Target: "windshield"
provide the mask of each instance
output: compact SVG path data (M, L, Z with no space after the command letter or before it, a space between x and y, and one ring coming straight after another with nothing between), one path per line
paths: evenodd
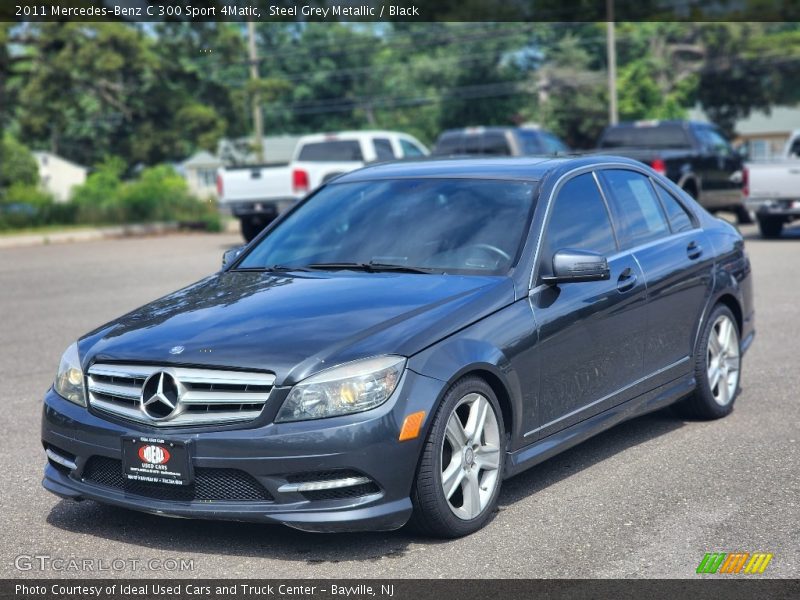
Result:
M427 178L329 184L299 207L265 237L238 265L237 269L260 269L298 267L341 269L351 265L362 270L380 270L394 265L434 272L504 274L513 266L529 225L534 203L536 184L532 182L467 179L431 179Z
M360 146L359 141L324 141L326 142L307 143L301 149L297 160L309 162L359 162L363 161L363 157Z

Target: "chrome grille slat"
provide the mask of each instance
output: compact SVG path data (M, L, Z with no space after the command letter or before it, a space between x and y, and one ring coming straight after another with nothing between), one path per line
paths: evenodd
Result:
M264 373L249 373L234 371L216 371L180 368L174 368L172 371L178 379L185 383L231 385L258 386L272 386L275 379L275 375Z
M111 396L134 399L138 400L142 389L138 386L132 385L128 386L126 385L112 384L96 381L90 376L88 380L89 391Z
M93 375L131 379L140 379L149 377L153 373L159 370L159 367L155 366L123 365L113 365L95 364L89 369L89 373Z
M275 379L273 374L200 368L106 364L94 364L87 370L87 382L90 407L125 419L159 427L190 426L248 421L258 417L269 398ZM140 401L146 378L160 372L170 375L179 387L179 403L174 412L161 419L150 416L141 409Z
M188 404L242 404L263 403L268 399L269 393L234 392L220 391L199 391L189 390L181 397L181 402Z

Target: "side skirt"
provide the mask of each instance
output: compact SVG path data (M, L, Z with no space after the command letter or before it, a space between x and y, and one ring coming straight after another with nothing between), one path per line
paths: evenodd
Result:
M663 385L628 401L589 418L516 451L506 454L505 478L512 477L626 420L660 409L674 403L692 392L696 386L695 377L683 377Z

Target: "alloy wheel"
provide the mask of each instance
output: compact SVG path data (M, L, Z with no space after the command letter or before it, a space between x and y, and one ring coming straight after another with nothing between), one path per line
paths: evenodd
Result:
M479 393L469 393L460 400L449 416L441 448L442 482L443 493L450 509L459 519L470 520L479 516L489 503L499 482L498 476L501 457L500 452L500 433L497 417L488 399Z
M740 360L739 338L735 325L727 315L723 314L718 317L713 325L709 336L707 354L707 372L709 387L714 400L721 406L726 406L734 398L739 382Z

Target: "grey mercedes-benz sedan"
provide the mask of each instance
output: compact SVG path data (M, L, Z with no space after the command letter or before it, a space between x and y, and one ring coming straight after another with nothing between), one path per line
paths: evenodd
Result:
M170 516L275 522L310 531L396 529L410 520L431 535L454 537L469 534L489 522L504 480L626 419L670 405L696 418L715 419L731 413L739 390L742 356L755 336L750 264L737 229L710 215L678 187L638 161L596 156L566 159L450 159L378 165L349 173L323 185L243 248L226 252L221 271L95 329L66 350L43 406L42 438L47 457L44 488L64 498L85 499Z

